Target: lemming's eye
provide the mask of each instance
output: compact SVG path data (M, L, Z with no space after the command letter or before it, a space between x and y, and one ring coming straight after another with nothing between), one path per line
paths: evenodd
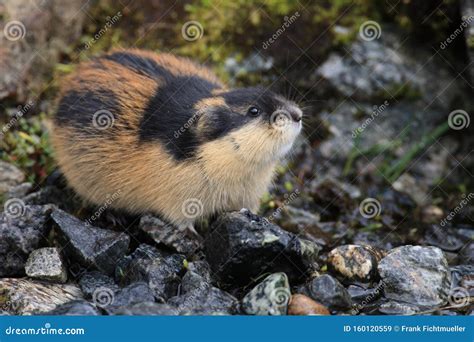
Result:
M253 106L248 109L248 115L253 116L254 116L254 117L259 115L260 113L260 109L254 106Z

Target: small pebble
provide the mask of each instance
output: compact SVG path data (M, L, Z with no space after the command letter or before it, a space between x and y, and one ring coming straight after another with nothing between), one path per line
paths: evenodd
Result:
M43 248L32 251L26 263L25 268L26 275L32 278L57 282L64 283L67 281L67 272L66 267L57 248Z
M291 315L330 315L329 310L323 305L302 294L294 294L291 299L288 309L288 314Z

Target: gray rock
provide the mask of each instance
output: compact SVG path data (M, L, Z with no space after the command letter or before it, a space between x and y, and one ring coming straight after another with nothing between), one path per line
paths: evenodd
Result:
M6 194L9 190L23 182L25 178L25 176L22 171L15 166L11 164L7 163L3 161L0 161L0 194ZM1 139L1 133L0 136Z
M45 313L41 313L41 315L48 315L69 316L97 316L102 314L95 306L88 302L84 300L74 300L58 306L53 310Z
M328 255L328 259L327 261L329 269L344 280L366 282L371 282L378 279L377 265L383 256L382 252L369 246L349 245L344 245L334 248Z
M455 86L448 90L444 85L454 82L459 87L461 83L453 78L450 70L441 65L434 59L430 59L430 52L406 46L400 48L397 34L384 27L383 36L379 39L371 41L358 40L354 42L345 56L334 53L318 68L317 73L332 84L343 97L350 96L360 101L370 101L389 91L397 93L402 91L401 87L420 93L426 102L445 109L450 101L456 95Z
M108 314L113 315L116 311L120 311L124 308L143 302L153 302L155 299L153 293L146 283L142 282L136 282L138 283L133 283L115 292L111 299L108 295L112 292L108 292L106 288L100 288L95 291L93 295L94 304L104 309Z
M13 187L9 189L7 195L7 199L16 198L22 198L26 196L33 188L33 184L26 182Z
M95 291L99 288L106 288L111 289L115 294L119 289L118 285L115 284L114 279L100 272L96 271L90 271L92 272L87 272L83 274L79 281L79 285L86 299L92 299Z
M306 287L306 291L309 296L316 301L326 306L332 310L342 310L351 308L352 304L351 298L348 292L338 280L328 274L324 274L309 281Z
M49 216L52 210L52 206L28 206L19 200L15 202L10 202L9 211L9 215L5 212L0 215L0 277L13 276L20 276L24 274L24 269L25 263L30 253L39 247L46 241L50 228L48 221ZM11 215L13 211L17 211L17 215Z
M180 295L173 297L168 300L168 304L175 306L178 314L183 315L196 314L194 315L235 314L238 310L238 300L234 297L226 292L213 286L207 282L207 279L192 271L188 271L183 277L181 287L182 292Z
M205 242L206 255L213 271L225 282L244 285L264 273L285 272L290 279L301 279L316 268L316 258L320 247L314 243L300 238L293 234L283 230L276 225L272 224L267 220L254 214L244 208L242 211L222 214L211 226L211 231Z
M42 280L46 280L63 283L67 282L67 270L59 251L57 248L40 248L42 249L34 250L30 255L25 266L25 272L27 276Z
M184 264L185 256L178 254L167 254L160 251L156 248L148 245L142 244L130 255L123 258L117 263L116 273L116 279L122 284L129 284L133 282L142 281L146 282L154 294L157 300L163 301L177 294L182 274L184 274Z
M178 311L173 307L167 304L158 303L154 302L141 302L135 304L123 307L118 308L114 311L114 315L140 316L166 316L177 315Z
M395 301L388 301L390 302L383 303L380 305L379 312L386 315L413 315L419 312L420 312L420 308L414 305L409 304Z
M25 101L27 94L36 93L46 84L45 75L51 75L52 69L64 52L79 38L82 31L82 24L86 15L84 10L88 5L79 0L74 0L67 3L48 0L40 1L20 0L16 1L2 1L2 17L9 20L15 20L21 23L11 27L10 32L11 39L2 36L2 44L0 48L0 100L9 97L13 97L19 102ZM51 25L54 21L58 25Z
M31 280L14 278L5 278L0 280L0 293L3 293L0 297L0 307L6 307L8 312L18 315L41 313L49 312L61 305L74 300L82 299L82 294L80 290L76 285L68 284L50 284Z
M120 233L91 226L85 223L61 210L57 209L50 215L56 224L55 227L64 250L70 259L78 262L87 267L92 267L101 271L107 274L113 274L118 260L127 253L130 237L124 233Z
M450 275L447 262L441 250L435 247L409 246L401 246L390 251L386 257L381 260L378 267L379 273L385 285L384 291L385 297L394 300L411 304L422 307L430 307L439 306L445 304L447 300L450 287Z
M291 293L287 277L285 273L276 273L267 277L247 294L242 301L242 311L249 315L286 315L291 297Z
M186 255L193 255L197 250L202 249L202 243L196 237L190 236L185 230L179 229L171 224L167 224L158 218L150 215L146 215L141 218L139 225L139 229L148 237L158 244L162 244L175 250L179 253L182 253Z

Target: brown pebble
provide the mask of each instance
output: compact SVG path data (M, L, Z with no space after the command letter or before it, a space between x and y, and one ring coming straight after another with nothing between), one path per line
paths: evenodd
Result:
M288 309L288 314L291 315L330 315L329 310L323 305L302 294L294 294L291 299Z

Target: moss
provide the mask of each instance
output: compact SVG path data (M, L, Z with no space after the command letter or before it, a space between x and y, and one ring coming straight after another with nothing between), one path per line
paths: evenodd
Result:
M35 116L27 119L22 117L17 122L17 127L6 132L3 139L0 142L0 159L10 163L14 164L21 169L27 174L27 181L37 183L43 180L53 169L54 163L52 157L52 153L48 136L47 131L43 123L45 119L46 115L42 112L39 116Z

